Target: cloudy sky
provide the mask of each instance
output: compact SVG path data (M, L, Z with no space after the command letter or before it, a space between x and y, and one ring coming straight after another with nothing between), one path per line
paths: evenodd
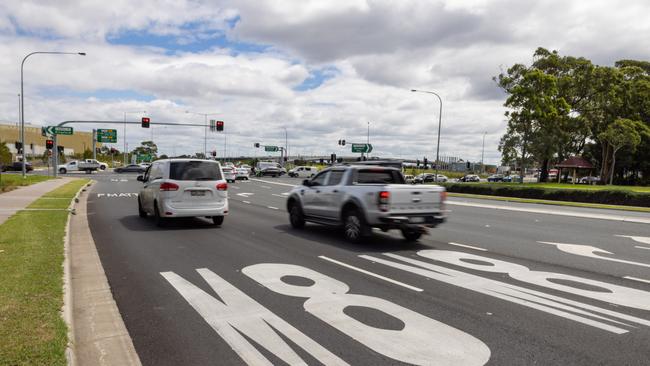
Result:
M283 146L286 128L291 154L350 154L349 147L338 147L337 139L365 143L368 124L375 155L411 158L434 155L439 103L434 95L411 93L412 88L434 91L443 98L441 153L479 162L483 135L486 131L485 162L498 163L497 142L505 130L503 97L491 78L515 62L530 63L535 49L540 46L573 56L584 56L603 66L622 58L649 59L650 1L585 1L455 0L451 1L363 0L289 0L193 1L184 0L40 1L1 1L0 7L0 121L17 121L21 58L33 51L85 51L88 56L34 55L25 64L25 121L48 126L64 120L123 120L125 112L144 111L155 122L203 123L204 117L186 112L217 113L209 118L226 121L228 155L254 154L253 142ZM131 148L153 135L162 152L177 154L203 151L203 129L194 127L175 128L155 126L150 131L133 125L127 129L127 142ZM223 154L223 134L208 133L208 149ZM139 120L140 114L130 112L129 120ZM116 126L122 149L122 126Z

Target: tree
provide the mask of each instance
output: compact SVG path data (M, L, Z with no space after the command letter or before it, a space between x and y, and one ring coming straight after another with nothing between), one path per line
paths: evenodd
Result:
M643 137L650 138L650 129L642 122L619 118L613 124L609 125L607 129L598 136L600 140L608 144L608 151L612 151L611 165L609 179L609 184L613 183L614 170L616 159L616 153L625 146L629 146L633 152L641 142Z
M11 163L12 161L12 155L5 141L0 141L0 165L6 165Z
M140 146L139 146L132 151L133 154L142 155L150 155L154 160L156 156L158 149L156 144L152 141L142 141Z

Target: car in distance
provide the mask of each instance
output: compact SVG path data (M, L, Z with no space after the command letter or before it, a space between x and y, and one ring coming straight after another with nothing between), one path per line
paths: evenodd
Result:
M400 170L392 167L366 166L353 166L337 166L325 169L311 179L302 181L302 185L293 188L288 197L286 206L291 226L298 229L304 227L305 222L310 222L343 227L346 238L350 241L356 242L371 234L373 226L385 231L399 229L407 241L416 241L428 228L432 228L445 221L446 213L444 202L446 198L445 188L436 185L416 186L406 184Z
M318 168L317 167L305 166L298 166L288 171L288 176L291 177L309 178L313 176L318 172Z
M414 181L414 176L412 175L404 175L405 183L408 184L414 184L413 179Z
M522 183L521 176L517 175L509 175L504 177L503 178L502 182L517 183Z
M279 164L274 162L258 162L256 172L256 176L266 176L277 177L283 174L281 168Z
M143 218L153 214L158 226L164 226L168 218L189 217L207 217L212 219L213 224L218 226L222 224L229 208L227 190L228 186L218 162L210 160L196 159L165 159L154 162L147 170L144 175L138 176L137 180L143 182L143 186L138 196L138 206L139 216Z
M238 180L248 180L250 175L250 170L246 168L242 167L238 167L240 168L235 168L235 179Z
M231 166L223 166L222 169L224 180L229 183L234 183L236 179L235 168Z
M466 175L458 179L458 182L480 182L480 177L477 175L469 174L471 175Z
M422 173L414 178L413 181L414 184L432 183L436 182L436 175L431 173ZM438 174L437 177L437 182L447 182L448 178L444 175Z
M114 169L114 172L119 173L143 173L148 169L138 164L130 164L128 165L123 167L119 167Z
M57 170L58 168L59 173L64 174L71 171L84 171L89 174L100 169L101 165L97 160L93 159L84 159L86 160L72 161L66 164L62 164L58 165Z
M490 175L487 179L488 182L503 182L504 176L501 174L492 174L494 175Z
M600 177L592 176L586 176L578 179L578 183L583 184L596 184L600 182Z
M31 163L27 162L23 163L23 162L14 162L7 165L3 165L1 166L1 170L2 172L11 171L22 171L23 164L25 165L25 171L28 172L33 171L33 167Z

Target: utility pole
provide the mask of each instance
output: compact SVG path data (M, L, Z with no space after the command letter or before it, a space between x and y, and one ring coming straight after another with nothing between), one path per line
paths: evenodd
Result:
M483 173L485 172L484 165L484 155L485 139L487 132L484 132L483 137L482 149L481 162L481 173Z
M93 159L97 160L96 159L96 133L97 135L96 129L93 129L92 132L92 145Z

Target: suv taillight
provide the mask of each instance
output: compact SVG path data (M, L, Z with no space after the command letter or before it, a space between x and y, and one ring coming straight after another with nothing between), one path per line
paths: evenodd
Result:
M384 212L388 211L388 205L390 201L390 192L388 191L380 191L378 195L379 210Z
M219 191L227 191L228 186L227 183L225 183L221 182L223 183L219 183L216 185L216 189Z
M447 193L446 191L442 191L441 193L440 191L440 198L441 202L442 202L446 201L447 197Z
M169 182L165 182L160 185L160 191L176 191L180 188L179 187L177 184Z

